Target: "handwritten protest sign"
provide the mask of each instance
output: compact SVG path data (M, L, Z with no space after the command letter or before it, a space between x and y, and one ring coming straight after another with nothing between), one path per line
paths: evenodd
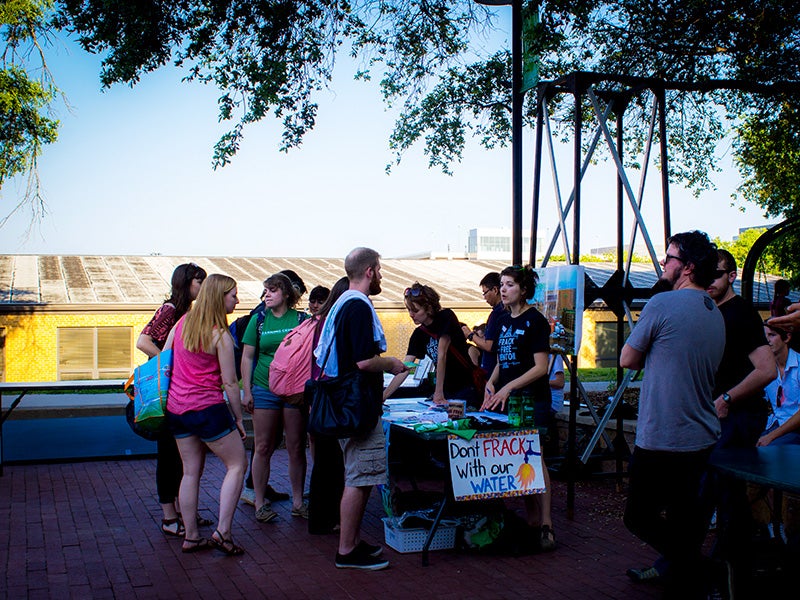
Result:
M448 436L448 450L454 496L456 500L469 500L526 495L545 492L545 487L538 431L536 429L504 432L478 433L469 441L454 435Z

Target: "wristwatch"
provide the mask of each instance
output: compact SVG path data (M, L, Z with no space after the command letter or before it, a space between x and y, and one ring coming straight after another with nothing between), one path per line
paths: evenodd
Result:
M730 404L732 400L730 395L726 392L727 393L723 393L721 397L726 404Z
M472 341L474 337L475 333L476 332L472 332L467 336L467 340L470 341Z

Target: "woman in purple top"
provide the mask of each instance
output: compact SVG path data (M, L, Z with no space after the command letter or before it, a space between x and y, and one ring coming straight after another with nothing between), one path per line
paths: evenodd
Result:
M213 274L203 283L194 308L179 321L168 337L165 348L173 348L173 368L167 404L167 419L177 443L183 464L184 475L180 487L180 497L184 512L186 533L182 548L185 553L216 547L228 555L240 555L245 551L232 540L231 529L234 512L242 489L246 467L244 441L246 434L243 426L240 393L234 359L234 344L226 319L238 303L236 282L228 276ZM204 466L206 447L221 459L226 469L220 492L218 527L210 539L200 538L196 520L200 480ZM223 388L228 398L227 404L223 395Z
M206 271L194 263L185 263L175 268L171 280L171 293L169 297L156 312L138 338L136 347L151 358L157 355L163 348L169 334L176 322L188 311L199 292L201 284L206 277ZM178 492L183 473L181 460L173 435L167 429L157 438L156 487L163 513L161 527L162 532L167 535L180 536L184 535L184 528L181 516ZM210 521L201 518L200 525L211 525Z

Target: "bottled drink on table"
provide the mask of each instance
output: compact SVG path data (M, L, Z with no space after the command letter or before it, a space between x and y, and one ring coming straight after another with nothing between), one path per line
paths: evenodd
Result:
M521 396L517 395L511 395L508 400L508 422L511 427L520 427L522 422L522 412L521 414L522 407Z
M521 405L521 426L526 427L535 427L534 410L534 401L533 397L530 393L522 394Z

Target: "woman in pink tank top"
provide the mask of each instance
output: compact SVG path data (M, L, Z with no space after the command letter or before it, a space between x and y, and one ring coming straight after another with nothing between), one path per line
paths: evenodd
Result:
M179 493L184 517L185 535L182 550L187 553L215 547L229 555L240 555L245 551L234 543L231 533L232 520L242 488L246 466L244 440L246 436L242 420L240 393L234 362L233 340L228 329L227 317L238 303L236 281L227 276L213 273L202 284L194 306L178 323L168 337L164 348L173 348L173 368L167 404L168 423L176 439L184 470ZM206 446L221 459L227 470L221 486L218 527L210 539L200 538L196 520L200 480L203 472ZM226 404L222 389L229 399Z

